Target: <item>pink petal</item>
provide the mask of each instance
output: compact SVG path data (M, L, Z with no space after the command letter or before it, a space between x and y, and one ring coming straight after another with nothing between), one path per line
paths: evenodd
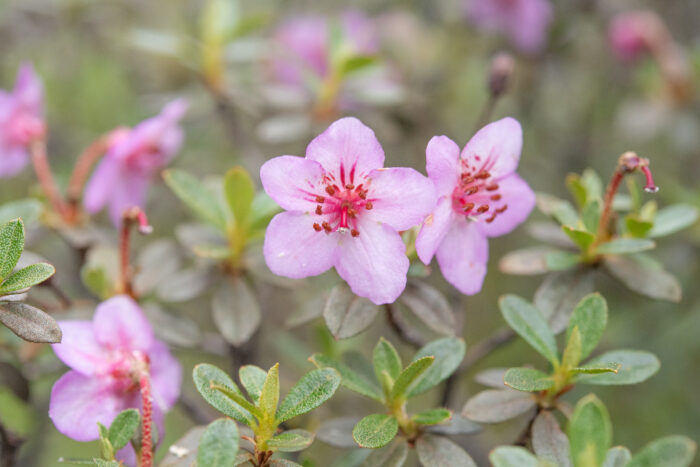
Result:
M535 205L535 194L526 182L520 177L514 173L498 181L499 188L498 192L502 197L498 204L494 203L491 209L495 209L500 206L507 205L507 210L496 216L493 222L489 223L483 222L479 223L480 230L489 237L493 237L503 235L510 232L527 219Z
M52 344L52 348L59 359L74 370L86 375L92 374L98 371L104 363L108 361L109 356L105 349L95 338L93 330L93 323L90 321L60 321L60 325L63 335L61 343L57 344Z
M29 163L29 155L27 151L24 147L13 146L0 144L0 178L6 178L14 176L21 172Z
M147 352L151 346L154 339L151 325L135 301L126 295L119 295L100 303L97 307L93 320L93 326L96 339L99 343L111 349L120 349L130 351L136 350Z
M510 17L508 21L509 30L507 31L513 42L520 51L527 53L535 53L542 49L547 38L548 26L552 18L552 8L550 3L546 0L520 0L519 5Z
M114 391L100 379L83 375L75 371L69 371L60 378L54 385L52 389L49 407L49 416L60 433L78 441L89 441L98 439L98 421L108 427L118 413L126 407L122 398L118 397Z
M272 68L278 80L295 85L301 85L307 79L305 75L325 76L327 72L329 59L328 52L328 25L325 18L318 16L298 16L284 22L275 33L275 41L279 52L275 56L272 61Z
M318 203L315 200L316 195L325 195L324 189L322 185L324 173L322 166L317 162L294 156L280 156L267 161L262 166L260 170L261 181L265 192L279 204L285 210L309 212L313 210Z
M409 262L405 252L406 248L399 234L389 226L361 217L358 222L359 237L353 237L346 234L341 237L342 244L338 251L335 267L338 273L348 284L356 295L367 298L376 304L393 303L405 288Z
M278 275L293 278L301 278L321 274L333 266L335 251L338 246L338 233L329 234L315 231L313 227L314 217L308 214L292 212L283 212L275 216L268 226L265 236L263 251L267 265L272 272Z
M26 109L39 117L43 111L43 86L33 67L30 63L23 63L18 72L13 94Z
M452 206L452 200L450 196L443 196L439 200L434 212L426 218L421 228L416 240L416 247L417 253L422 262L426 265L430 263L440 244L449 230L451 223L455 221Z
M398 231L407 230L421 223L436 205L437 200L433 183L427 178L412 168L388 168L384 169L376 169L370 172L368 186L369 192L367 196L373 203L372 209L366 212L369 218L375 221L384 223Z
M518 120L507 117L487 125L478 131L469 141L462 152L461 157L476 168L476 172L483 170L488 171L492 177L502 177L515 171L518 165L522 147L522 129Z
M429 177L436 187L436 191L438 196L450 195L459 181L459 164L460 150L456 143L446 136L434 136L429 142L426 149L426 169Z
M119 162L108 155L100 162L89 181L85 190L83 198L84 207L87 212L93 214L102 209L110 199L114 191L115 186L118 182L121 172L121 168Z
M173 407L179 396L182 379L182 368L178 361L172 355L165 344L155 339L148 353L150 360L152 392L154 401L163 413Z
M124 211L135 206L143 208L145 207L148 186L149 180L139 174L132 174L125 171L120 174L117 184L113 188L109 202L109 211L110 219L115 226L121 226Z
M451 224L450 228L436 252L437 259L442 273L446 280L461 292L467 295L474 295L480 291L487 271L488 251L488 242L486 236L481 232L476 224L461 217Z
M306 155L307 159L319 162L327 172L331 173L341 184L354 183L359 176L368 174L371 170L383 167L384 161L384 152L373 131L359 120L353 117L347 117L338 120L331 124L328 129L311 141L307 148Z

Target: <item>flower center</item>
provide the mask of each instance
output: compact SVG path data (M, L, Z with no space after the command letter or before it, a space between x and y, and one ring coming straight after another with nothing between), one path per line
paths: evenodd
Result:
M485 164L480 168L473 167L466 161L462 159L461 164L460 182L452 193L453 208L456 212L472 219L491 223L501 214L508 209L508 205L503 202L498 183L487 169ZM476 156L477 162L482 158Z
M115 350L111 357L111 361L105 372L107 376L111 377L113 387L120 391L126 392L137 391L139 388L139 379L144 365L149 365L149 356L139 351L130 352L123 350Z

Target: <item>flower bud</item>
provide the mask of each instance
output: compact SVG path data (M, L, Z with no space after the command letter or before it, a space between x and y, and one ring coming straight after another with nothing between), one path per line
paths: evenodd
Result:
M498 98L506 92L508 88L510 80L515 68L515 62L513 58L510 54L503 52L496 55L492 60L490 65L488 85L490 93L494 98Z

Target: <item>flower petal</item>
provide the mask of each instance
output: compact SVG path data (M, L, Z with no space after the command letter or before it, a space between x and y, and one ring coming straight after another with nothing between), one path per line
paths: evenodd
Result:
M510 232L527 219L535 205L535 194L526 182L520 177L514 173L498 181L499 188L498 193L503 197L498 205L493 205L492 210L500 206L507 205L506 211L496 216L493 222L489 223L481 222L479 225L481 231L489 237L493 237L503 235Z
M359 237L353 237L346 234L341 237L342 244L338 250L335 265L337 272L348 284L355 294L369 299L376 304L393 303L403 291L406 285L409 261L405 253L406 248L399 234L389 226L375 222L366 218L358 218Z
M164 412L172 408L179 396L182 379L182 368L178 361L172 355L166 345L162 342L155 340L148 353L150 360L152 392L155 404Z
M318 203L314 199L317 195L326 196L322 186L324 171L323 167L317 162L294 156L280 156L267 161L262 166L260 170L261 182L266 193L284 209L292 211L312 212Z
M5 145L0 142L0 178L5 178L14 176L21 172L28 164L30 159L27 150L23 147L19 146Z
M123 400L106 384L100 379L83 375L75 371L69 371L58 380L52 388L49 407L49 416L60 433L78 441L90 441L98 438L98 421L108 427L119 412L126 408Z
M442 241L450 228L451 223L455 221L452 206L452 200L450 196L443 196L440 199L433 213L428 216L425 220L416 239L416 248L418 256L425 265L429 264Z
M52 348L58 358L71 368L85 375L89 375L98 371L104 362L108 362L108 352L95 338L92 321L61 321L59 324L63 335L61 343L56 344L52 344Z
M93 214L99 211L106 205L113 193L115 186L118 182L121 174L121 170L119 162L115 159L107 155L100 162L89 181L85 190L83 198L84 207L87 212Z
M338 120L331 124L328 129L311 141L307 148L306 155L307 159L319 162L325 170L334 176L340 184L354 183L358 176L369 174L371 170L383 167L384 161L384 152L373 131L359 120L353 117L347 117Z
M507 19L508 27L507 31L512 41L520 51L528 53L534 53L541 50L547 38L548 26L552 18L552 8L550 3L546 0L528 0L526 1L521 1L518 6Z
M467 295L474 295L480 291L487 271L488 251L488 240L475 223L459 217L451 226L437 250L436 255L442 273L446 280L461 292Z
M368 198L373 204L372 210L366 211L366 215L375 221L384 223L399 231L407 230L416 225L420 224L436 205L437 200L433 183L427 178L412 168L387 168L385 169L376 169L370 172L367 186L369 190Z
M137 350L147 352L154 340L152 327L135 301L126 295L119 295L100 303L97 307L93 320L93 327L96 339L101 344L112 349L121 349L129 351Z
M426 149L426 167L429 178L434 183L438 197L451 194L459 181L459 164L460 150L456 143L446 136L435 136L429 142Z
M267 265L274 274L297 279L320 274L328 270L333 266L335 251L338 246L338 233L329 234L315 231L313 227L314 219L311 215L293 212L283 212L275 216L268 226L265 237L263 251Z
M510 174L517 168L522 148L522 129L518 120L507 117L487 125L478 131L469 141L462 152L461 158L474 167L474 173L485 169L494 177L500 177Z
M109 202L109 211L110 219L115 226L121 226L124 211L128 209L136 206L141 208L145 207L147 191L149 180L139 174L122 172L117 182L113 188Z

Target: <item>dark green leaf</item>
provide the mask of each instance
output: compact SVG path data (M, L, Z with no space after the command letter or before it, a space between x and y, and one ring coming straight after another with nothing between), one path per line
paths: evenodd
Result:
M334 368L341 376L341 384L348 389L381 402L384 400L380 390L376 382L369 379L342 363L321 354L315 354L310 357L310 361L315 364L318 368Z
M607 304L604 298L598 293L594 293L583 298L576 307L571 317L567 331L567 340L568 340L574 327L578 327L581 339L581 359L585 359L595 348L598 344L602 336L607 325L608 313Z
M534 452L537 456L552 462L559 467L569 467L572 465L568 438L562 431L556 418L550 411L544 410L539 413L532 426L532 444Z
M537 370L529 368L511 368L504 374L504 384L519 391L533 392L551 388L554 384L553 380L549 375Z
M373 363L375 374L379 380L382 371L386 371L393 380L397 379L402 370L402 365L400 357L393 345L382 337L381 337L374 349L373 354Z
M271 451L289 452L295 452L305 449L313 443L314 438L314 434L305 430L299 429L292 429L275 436L266 442Z
M241 383L252 400L257 404L259 400L267 373L261 368L254 365L245 365L239 368L239 376Z
M472 467L477 467L477 465L469 455L458 445L447 438L429 434L424 434L417 439L416 444L416 450L420 461L423 467L438 467L449 466Z
M222 208L219 202L211 192L195 178L183 170L175 169L169 169L163 172L163 179L173 191L180 199L184 203L193 211L205 221L213 225L221 230L225 230L226 223Z
M412 419L417 423L423 425L433 425L438 424L450 419L452 413L449 409L439 408L430 410L413 415Z
M255 194L255 189L253 181L247 171L241 167L235 167L228 170L224 179L224 190L229 208L233 215L237 226L241 227L249 224L251 215L252 205Z
M11 274L19 259L24 248L24 226L21 219L14 219L0 227L0 281L5 280Z
M617 373L609 373L590 375L581 375L577 377L577 381L581 383L600 385L622 385L635 384L644 381L655 374L660 369L660 363L657 357L649 352L634 350L617 350L605 353L593 359L581 368L604 368L613 363L621 365Z
M119 450L126 446L134 435L139 427L140 419L140 413L135 409L128 409L119 413L110 426L108 434L108 438L115 451Z
M490 423L496 423L511 419L528 411L536 405L534 398L530 393L521 392L508 389L500 390L488 390L480 392L468 400L463 409L462 415L477 422Z
M354 295L348 286L343 283L333 288L326 303L323 313L324 318L331 333L338 339L342 339L351 337L363 331L371 324L379 310L377 306L367 299Z
M409 398L413 397L426 391L438 384L452 374L458 367L464 357L466 347L463 340L453 337L444 337L431 342L427 344L418 351L414 357L414 361L424 357L433 356L435 359L432 365L415 380L409 387L406 393Z
M312 371L303 376L291 389L280 405L276 413L276 422L280 423L289 419L305 413L319 406L326 401L335 393L341 382L341 377L338 371L331 368L320 368Z
M17 271L5 279L0 288L0 295L5 295L9 293L28 288L41 283L50 277L55 273L55 269L52 265L45 263L37 263L25 267Z
M672 467L686 467L691 465L696 451L696 443L687 437L675 435L676 436L667 436L651 442L644 446L641 451L632 457L625 467L651 467L655 466Z
M698 210L693 206L685 204L676 204L660 210L654 219L653 226L648 235L653 238L669 235L685 228L695 223L698 217Z
M610 256L605 258L604 265L611 275L618 279L630 289L641 294L652 298L676 302L681 301L681 286L675 277L663 269L661 265L645 255L635 255L631 256Z
M378 448L384 446L394 439L398 431L398 420L393 416L382 414L372 414L360 420L353 430L353 439L357 442L360 447L371 448Z
M606 243L600 244L596 249L597 253L602 254L607 254L618 255L642 252L654 248L655 244L652 240L636 238L617 238Z
M227 278L218 287L212 300L212 317L214 322L224 338L234 346L238 346L248 341L257 329L261 319L261 312L256 298L244 278L238 277Z
M220 386L227 387L234 391L241 392L228 375L218 368L213 365L207 364L199 364L194 367L193 372L193 379L197 389L205 400L211 405L225 415L231 417L241 423L251 426L255 425L255 420L252 414L220 392L211 388L212 383Z
M535 307L525 300L514 295L506 295L499 300L499 305L503 316L509 326L550 362L553 364L558 364L558 357L555 339L553 334L540 312Z
M222 418L214 421L208 425L201 437L199 446L197 452L197 465L211 467L232 467L236 458L239 446L239 436L238 429L234 421L226 418Z
M578 402L568 424L567 431L570 443L572 459L575 466L598 466L602 464L612 443L612 427L607 409L594 395L590 394Z
M391 394L391 399L394 400L405 398L407 388L413 383L435 362L435 356L425 356L415 360L404 369L394 383Z
M39 343L57 343L61 342L62 336L62 332L58 324L54 318L39 309L21 302L0 302L0 321L13 332L18 336L27 341Z

